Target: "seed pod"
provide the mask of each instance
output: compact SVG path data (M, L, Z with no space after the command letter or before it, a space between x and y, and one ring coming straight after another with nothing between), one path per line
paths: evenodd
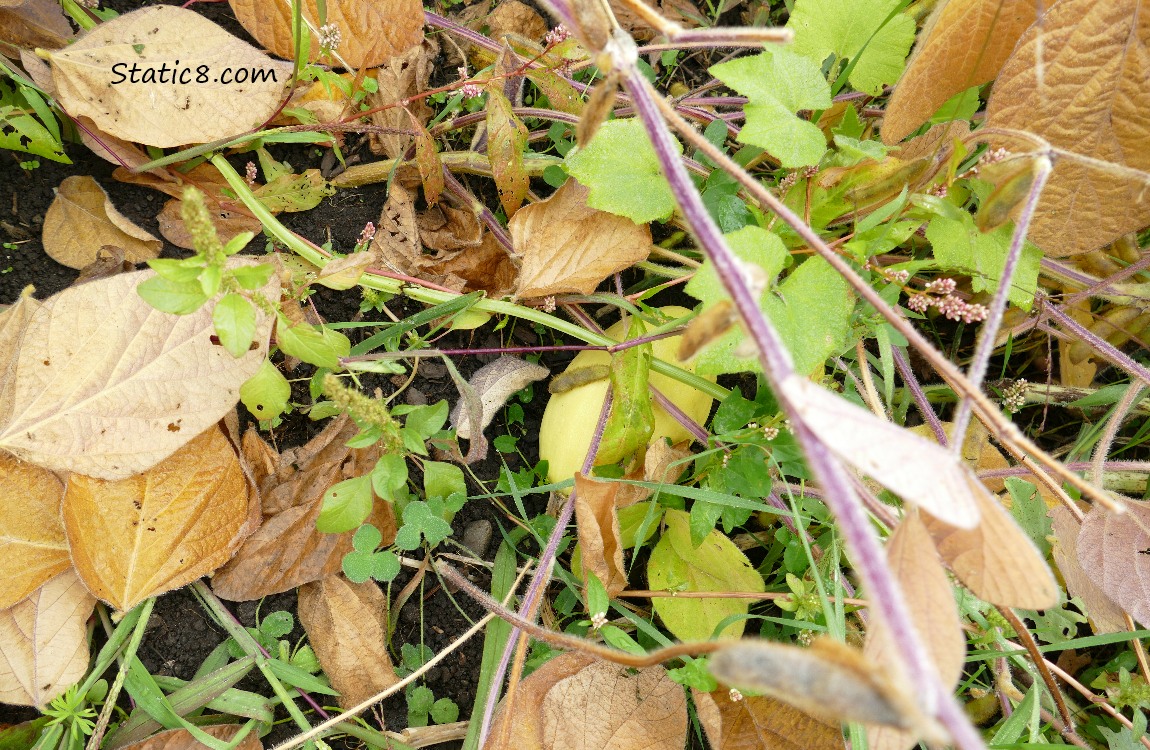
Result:
M1044 160L1049 168L1049 160L1044 157L1038 158L1025 157L1021 159L1006 161L986 167L980 173L980 178L995 184L995 188L980 206L975 221L979 230L985 233L995 229L1008 221L1016 208L1023 203L1031 190L1040 166Z

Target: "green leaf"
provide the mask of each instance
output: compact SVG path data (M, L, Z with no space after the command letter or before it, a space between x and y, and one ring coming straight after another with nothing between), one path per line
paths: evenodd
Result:
M724 591L762 593L765 588L763 580L740 550L722 532L712 531L697 549L692 545L690 534L690 520L686 511L666 510L664 534L653 550L647 566L648 581L653 590L700 591ZM749 612L750 600L743 599L658 597L652 600L654 608L670 632L682 641L709 640L715 629L725 618ZM722 631L721 638L739 638L743 633L744 621L738 619Z
M654 149L639 119L611 120L603 124L586 147L570 152L565 162L569 173L590 190L588 204L593 208L628 217L637 223L668 219L676 205L669 184L664 176Z
M401 564L399 558L392 552L388 550L375 553L372 557L373 561L371 576L376 580L382 582L389 582L398 576L401 568Z
M180 260L160 258L149 260L148 264L159 276L172 282L182 284L196 281L204 269L205 259L203 255L196 255L190 258Z
M363 583L371 578L374 566L374 554L354 550L345 554L341 562L342 571L349 580L355 583Z
M455 722L459 716L459 707L455 702L448 698L439 698L431 707L430 714L432 721L438 724L445 724Z
M916 33L916 24L911 17L903 13L891 14L901 5L901 0L796 0L787 27L794 31L793 51L821 65L831 53L842 59L857 60L849 77L850 84L859 91L878 96L885 84L892 84L899 79Z
M397 534L395 542L396 547L405 550L413 550L419 547L421 535L432 548L448 537L453 532L450 524L442 518L433 513L429 505L423 501L415 501L408 504L403 510L403 525Z
M384 454L379 458L370 475L375 494L386 501L393 502L406 495L406 489L408 478L408 469L405 457L400 454Z
M496 437L492 442L493 447L500 453L516 453L518 438L507 434Z
M424 493L427 498L437 497L446 498L458 493L466 494L467 490L463 471L459 466L445 462L431 461L424 461Z
M243 288L249 290L259 289L266 285L274 272L274 267L270 264L262 264L254 266L240 266L232 269L232 274L237 283Z
M1007 477L1004 482L1012 500L1010 511L1015 519L1035 544L1044 558L1050 554L1051 548L1049 538L1053 535L1052 520L1047 514L1048 509L1044 500L1033 483L1014 477Z
M708 670L706 658L697 658L688 660L683 667L671 669L667 671L668 676L676 683L705 692L710 692L718 688L718 683Z
M409 717L413 714L424 715L424 726L426 723L426 715L429 714L435 700L433 692L425 686L421 685L415 685L407 692L407 698Z
M612 390L612 404L596 457L596 464L612 464L627 458L646 445L654 431L654 417L649 386L650 365L653 355L650 343L629 347L612 355L610 375ZM632 316L627 335L627 340L639 338L645 335L647 329L640 318Z
M356 532L353 537L352 544L353 548L357 551L367 553L371 553L375 551L382 542L382 533L373 524L363 524Z
M816 124L797 116L797 111L825 109L832 105L830 87L816 62L783 48L768 49L762 53L713 66L710 72L749 100L744 109L747 120L738 137L739 142L761 147L778 159L783 167L792 168L817 164L826 150L826 138Z
M365 475L342 481L334 485L325 492L321 511L316 522L316 529L325 533L340 533L359 527L369 516L374 501L370 476Z
M196 280L188 282L173 282L159 276L145 280L137 286L137 294L154 308L163 312L179 315L187 315L200 309L207 301L208 297L204 295L200 283Z
M621 650L640 656L646 655L646 650L628 634L617 626L607 624L599 631L606 643Z
M305 324L290 326L286 324L285 319L281 317L276 330L277 343L284 353L321 368L335 369L340 366L339 358L348 356L350 352L350 341L342 333L325 327L316 328Z
M238 294L230 293L225 295L217 302L213 312L213 325L222 345L234 358L240 358L248 352L256 331L256 311L248 300Z
M315 207L327 197L334 195L335 189L323 178L318 169L309 169L298 175L282 174L253 192L271 213L307 211Z
M240 398L245 407L259 420L264 421L276 418L287 409L291 393L290 384L270 359L265 359L255 374L240 387Z
M62 163L71 164L71 160L65 155L58 135L53 135L46 126L31 114L27 113L32 104L27 98L32 96L39 97L34 90L23 86L13 86L9 80L0 77L0 148L29 153ZM58 131L57 123L51 121L50 126ZM52 116L50 111L45 110L45 115Z
M963 212L958 220L940 216L933 218L926 229L926 237L932 244L935 258L942 269L959 271L970 275L973 291L994 293L1001 275L1014 230L1013 221L987 233L980 232L969 214ZM1042 251L1036 246L1028 242L1023 247L1008 296L1010 302L1027 311L1032 307L1036 290Z
M806 375L821 367L827 358L838 353L847 345L850 334L850 319L854 304L854 297L847 282L823 258L813 257L802 263L778 288L778 294L769 297L764 308L790 352L797 372Z
M261 633L270 638L276 639L289 635L294 628L295 622L293 617L290 612L279 610L267 615L261 619L259 629Z
M449 413L449 407L446 400L441 400L433 404L414 408L407 416L405 422L405 427L419 435L424 440L430 438L441 430L446 423Z
M585 570L586 602L587 611L592 617L599 614L604 614L608 611L609 605L609 597L604 585L595 573Z

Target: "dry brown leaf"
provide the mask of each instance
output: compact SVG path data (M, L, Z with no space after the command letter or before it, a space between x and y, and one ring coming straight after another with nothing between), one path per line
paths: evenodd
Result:
M976 495L981 517L979 525L973 529L957 529L924 512L923 519L942 558L963 584L981 599L1001 606L1028 609L1043 609L1059 602L1060 589L1044 559L1027 535L998 501L984 493Z
M648 446L644 457L642 474L633 478L649 482L674 484L686 466L686 463L676 463L692 454L689 441L684 441L671 446L666 439L659 437L652 441ZM624 508L647 499L652 494L652 490L636 485L620 485L616 498L616 508Z
M616 510L616 496L620 485L615 482L599 482L576 473L575 478L575 510L583 573L593 573L605 587L609 597L615 597L627 587L627 576L624 564L619 522Z
M503 42L505 36L512 35L535 42L541 42L550 29L547 22L531 7L517 0L501 0L492 11L469 25L472 29L479 30L486 28L488 38L498 42Z
M516 253L522 257L516 297L535 298L565 293L589 294L607 277L647 258L651 245L650 228L646 225L637 225L629 219L590 208L587 204L588 189L571 178L548 199L521 209L508 223Z
M961 140L970 133L970 124L966 121L953 121L934 125L924 133L901 144L895 149L891 151L891 155L905 163L909 163L921 158L938 159L945 148L948 152L953 147L955 140Z
M0 42L6 42L20 48L31 49L39 47L47 49L57 49L65 46L73 36L73 31L59 3L49 0L25 0L21 2L0 4Z
M417 219L420 240L425 247L438 251L456 251L479 246L483 236L483 227L473 210L461 209L441 203L418 214Z
M1036 20L1038 3L1034 0L948 0L938 5L920 33L912 56L886 107L881 132L883 141L889 145L897 143L922 124L951 97L965 90L992 80L1006 61L1022 34Z
M249 601L290 590L300 585L329 577L340 570L343 556L352 549L353 531L337 534L324 534L315 528L324 493L335 483L368 473L380 455L379 448L349 449L345 443L358 432L357 425L344 414L329 423L322 432L303 446L277 454L252 429L245 433L242 442L243 452L260 491L264 519L259 529L247 539L235 556L212 577L212 589L219 597L232 601ZM369 522L382 532L385 544L393 541L397 523L390 503L375 503Z
M81 269L93 263L102 245L113 245L123 249L127 260L135 264L158 257L164 245L160 240L130 221L117 210L104 190L92 177L75 175L64 179L57 190L56 195L45 216L42 239L45 252L57 262L74 269Z
M388 601L373 580L358 584L350 582L338 574L300 587L298 615L325 673L339 692L338 704L346 710L375 695L399 681L387 651L388 631Z
M0 702L42 708L83 677L88 667L89 654L85 624L95 605L96 601L83 585L73 569L69 569L49 581L12 607L0 611Z
M316 283L332 289L341 290L349 289L357 284L363 273L369 268L378 264L379 254L377 250L366 250L331 259L317 274Z
M135 270L135 265L129 261L125 259L123 249L112 245L104 245L98 250L94 261L80 270L80 273L73 284L76 286L123 273L128 273Z
M326 24L338 28L340 41L335 50L352 68L373 67L419 44L423 38L423 7L415 0L329 0L326 4ZM228 0L236 17L246 30L273 53L287 59L294 59L292 5L264 0ZM321 23L316 0L308 0L300 4L303 18L317 30ZM312 33L308 59L312 62L331 60L322 55L316 34Z
M546 662L518 685L513 693L502 702L492 722L488 740L482 750L544 750L543 737L543 707L549 691L558 683L575 675L584 667L594 662L593 657L577 652L561 653Z
M844 743L841 727L836 723L825 722L780 701L764 696L748 696L733 701L729 690L717 690L708 694L692 690L697 713L711 747L721 750L843 750Z
M483 239L479 246L463 250L442 264L441 268L445 274L463 279L466 283L464 291L484 290L489 298L497 299L510 295L519 272L513 261L503 246L491 232L483 234Z
M154 310L136 292L136 286L155 272L145 271L114 276L68 289L39 304L28 323L10 376L0 393L0 414L12 410L0 428L0 447L26 460L57 471L72 471L107 479L120 479L152 467L219 420L237 403L240 386L255 373L266 357L272 318L259 312L254 348L238 360L213 342L212 304L180 317ZM272 300L280 297L276 276L262 292ZM251 259L232 258L230 264L251 264Z
M160 732L142 741L123 746L120 750L198 750L205 746L194 738L188 730L181 728ZM243 727L239 725L200 726L201 731L219 740L231 741ZM239 744L235 746L235 750L262 750L263 746L256 731L250 731Z
M59 100L72 116L88 116L101 130L124 140L165 148L212 141L249 131L267 120L277 109L293 67L290 63L275 61L192 10L163 5L146 7L103 22L68 47L49 56ZM190 83L176 86L170 82L132 83L127 77L133 64L157 77L162 65L168 64L169 77L176 59ZM257 70L265 81L240 83L218 83L228 70L228 75ZM209 82L196 82L199 66L207 66Z
M655 7L659 15L666 19L686 28L694 28L702 24L706 25L705 17L691 0L656 0L647 4ZM622 0L610 0L609 4L620 25L636 39L642 41L648 41L655 38L657 32Z
M71 567L66 538L60 519L60 506L64 491L63 483L50 471L21 461L0 451L0 582L0 609L11 607L47 581Z
M966 640L948 576L940 561L929 533L917 512L911 509L903 518L888 540L886 547L887 562L901 589L911 617L912 625L923 644L941 684L949 690L961 677L965 663ZM898 643L893 642L881 618L872 618L862 654L873 663L897 669L901 662ZM869 747L875 750L905 750L915 745L919 738L908 732L885 726L870 726L868 730Z
M1076 542L1079 564L1087 577L1108 597L1142 625L1150 625L1150 535L1144 530L1150 526L1150 502L1126 501L1127 513L1118 515L1096 505L1086 516Z
M419 45L382 63L374 73L378 86L377 92L368 95L364 101L371 110L383 107L371 115L371 122L375 126L398 132L370 133L369 141L372 152L391 158L402 159L412 142L410 117L425 125L433 113L422 97L406 105L407 113L397 103L428 89L430 78L439 49L438 43L432 38L427 38Z
M30 285L22 291L16 302L0 313L0 424L7 423L15 407L15 402L11 396L12 380L15 374L19 348L28 325L43 304L31 296L33 289Z
M999 76L987 107L986 127L1026 130L1071 153L1150 173L1150 149L1145 147L1150 134L1150 71L1150 4L1145 0L1061 0L1024 34ZM1116 173L1062 154L1045 188L1028 237L1050 256L1063 257L1089 252L1150 223L1150 187L1145 174ZM998 143L1014 150L1033 149L1029 142L999 137ZM1044 80L1037 80L1040 66Z
M1067 508L1060 505L1053 508L1049 514L1052 519L1052 529L1055 540L1052 546L1052 555L1065 583L1069 596L1081 598L1095 633L1121 632L1127 629L1122 609L1085 574L1080 563L1077 542L1082 526Z
M90 591L119 610L126 611L148 597L181 587L215 570L231 558L245 538L253 532L259 520L258 498L252 498L237 454L221 428L213 426L162 463L144 473L113 482L74 474L70 477L63 502L63 517L74 564Z
M479 398L481 408L479 432L485 430L498 412L514 394L531 384L549 376L550 372L546 367L512 356L503 356L483 366L472 375L468 382ZM459 437L470 440L474 430L467 412L465 400L461 398L452 410L450 416L451 423L455 428Z
M515 111L507 89L511 89L511 94L515 96L516 88L512 83L513 76L508 72L502 88L491 82L487 86L486 128L487 144L486 154L490 164L500 202L506 216L513 217L525 201L529 188L529 178L524 165L524 153L527 149L529 132ZM508 57L513 57L513 53L505 45L504 52L496 66L497 71Z

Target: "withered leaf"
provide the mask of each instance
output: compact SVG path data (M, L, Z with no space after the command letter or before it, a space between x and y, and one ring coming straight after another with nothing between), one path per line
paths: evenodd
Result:
M308 635L308 639L333 687L341 693L338 700L341 707L347 710L398 682L387 648L388 636L388 601L373 580L355 584L336 574L300 587L298 615Z
M1081 526L1068 509L1060 505L1051 510L1052 526L1055 542L1052 546L1052 554L1064 581L1069 597L1080 597L1084 605L1095 633L1119 632L1127 630L1122 608L1088 577L1082 568L1079 557L1077 544Z
M844 743L840 725L836 722L826 722L785 703L766 696L748 696L732 701L729 690L717 690L708 694L693 690L696 710L711 747L731 750L842 750Z
M50 0L25 0L21 2L0 4L0 42L6 42L15 46L27 49L41 48L50 49L57 49L66 45L73 36L73 31L59 4Z
M165 148L212 141L240 134L258 126L276 111L292 68L290 63L275 61L194 11L175 6L149 6L103 22L68 47L49 55L59 101L72 115L89 117L101 130L125 140ZM121 81L121 66L126 59L146 70L157 70L179 58L193 80L198 66L206 64L216 79L183 85ZM259 80L240 83L218 83L224 70L260 71Z
M562 653L547 661L519 684L512 697L503 701L492 722L488 740L483 750L544 750L543 733L543 706L549 692L556 684L578 673L582 668L594 662L593 657L577 652Z
M1150 190L1145 172L1150 172L1150 149L1144 148L1150 133L1150 59L1150 13L1144 0L1061 0L1023 35L999 76L987 107L986 127L1022 130L1039 136L1071 154L1058 155L1030 229L1029 238L1050 256L1063 257L1086 253L1150 223ZM1033 150L1033 144L1016 138L998 137L996 143L1012 150ZM1141 170L1141 174L1108 170L1098 162ZM1087 164L1073 155L1080 155L1097 161Z
M438 251L450 252L478 246L482 241L483 227L473 210L457 208L446 204L440 204L418 214L417 219L420 241L428 248Z
M372 152L394 159L403 159L412 142L412 136L408 134L412 127L411 118L424 125L433 113L422 97L403 105L399 103L429 88L430 76L434 68L433 63L439 52L439 44L432 38L427 38L419 45L382 63L374 73L378 86L377 92L367 95L365 102L373 112L370 119L373 125L383 128L384 132L369 134Z
M923 519L943 560L948 564L962 583L981 599L1002 606L1029 609L1043 609L1056 604L1059 599L1059 587L1044 559L1027 535L998 501L984 493L975 496L980 512L980 524L972 529L960 529L949 525L924 512Z
M522 257L516 297L535 298L567 293L589 294L607 277L647 258L652 244L648 225L639 225L626 218L590 208L587 204L588 189L571 178L551 196L544 201L522 208L508 223L515 250Z
M493 86L488 86L487 115L487 155L490 162L501 204L507 217L513 217L523 203L529 187L528 177L524 165L524 152L527 146L528 132L525 125L513 111L511 102L503 92Z
M199 750L205 746L192 736L188 730L181 728L157 733L145 740L124 746L120 750ZM235 725L200 726L201 731L219 740L231 741L243 727ZM234 750L262 750L263 746L256 731L250 731Z
M1086 515L1077 539L1078 560L1085 575L1108 597L1142 625L1150 625L1150 553L1150 536L1144 529L1150 526L1150 502L1126 501L1127 512L1119 516L1097 505Z
M423 8L416 0L327 0L325 22L339 30L339 43L335 50L352 68L373 67L419 44L423 37ZM230 0L230 4L239 21L249 33L276 55L289 59L294 58L292 5L258 0ZM317 0L308 0L300 4L303 17L317 30L322 25ZM312 32L308 60L314 63L322 59L319 41Z
M0 414L11 410L0 429L0 447L22 458L57 471L72 471L107 479L119 479L150 468L223 417L237 403L239 387L254 374L266 357L272 319L261 312L257 320L256 347L239 360L211 341L213 304L188 315L176 316L154 310L136 292L137 284L155 274L145 271L114 276L67 289L38 305L29 320L8 380L0 385ZM275 275L261 293L274 300L280 296ZM228 263L248 265L252 260L233 258Z
M185 585L217 569L231 557L259 522L259 499L252 496L235 450L221 429L213 426L166 460L146 472L116 482L73 474L69 479L63 503L63 517L74 564L89 591L118 609L126 612L144 599Z
M483 290L489 298L498 299L509 295L514 287L519 272L507 251L491 232L487 232L477 247L465 249L443 263L440 268L449 276L454 276L465 280L465 291Z
M71 567L64 530L60 520L60 507L64 491L63 483L50 471L21 461L0 451L0 582L0 609L11 607L50 579Z
M29 323L43 305L32 296L32 287L28 286L21 294L16 302L0 313L0 425L8 421L15 406L10 390L15 373L19 347Z
M323 431L303 446L277 454L251 429L242 437L243 453L259 488L263 507L263 524L245 542L233 558L212 577L212 589L219 597L232 601L249 601L290 590L300 585L329 577L340 570L342 557L352 549L353 532L326 535L315 528L325 491L337 482L369 473L380 454L379 448L349 449L345 443L359 431L355 423L344 414L327 424ZM394 539L396 524L391 504L377 501L368 520L382 532L385 544Z
M479 432L485 430L496 414L514 394L532 383L546 378L551 372L545 367L513 356L504 356L481 367L468 381L480 399L482 412ZM464 401L460 399L452 410L450 417L459 437L470 439L473 431Z
M49 581L12 607L0 611L0 702L42 708L83 677L88 667L89 654L85 624L96 602L73 570L69 569Z
M613 598L626 588L627 577L623 559L619 522L616 510L616 496L621 485L615 482L600 482L575 474L575 508L579 544L581 549L581 560L584 573L594 573L604 585L609 596Z
M125 259L135 264L158 257L163 245L160 240L130 221L117 210L104 190L92 177L75 175L64 178L45 216L42 240L45 252L57 262L74 269L82 269L95 261L99 250L103 245L113 245L124 249Z
M946 0L938 5L920 32L915 48L885 110L881 133L884 143L895 144L922 124L952 96L993 79L1007 59L1025 30L1036 20L1039 3L1034 0Z

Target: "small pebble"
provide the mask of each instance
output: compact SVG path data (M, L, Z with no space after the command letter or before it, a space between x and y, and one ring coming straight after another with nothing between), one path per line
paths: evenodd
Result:
M480 558L484 558L493 533L492 523L484 518L471 523L466 527L461 541L462 545L471 551Z
M420 390L414 387L410 387L405 391L404 398L406 403L415 406L422 406L427 404L428 402L427 396Z

